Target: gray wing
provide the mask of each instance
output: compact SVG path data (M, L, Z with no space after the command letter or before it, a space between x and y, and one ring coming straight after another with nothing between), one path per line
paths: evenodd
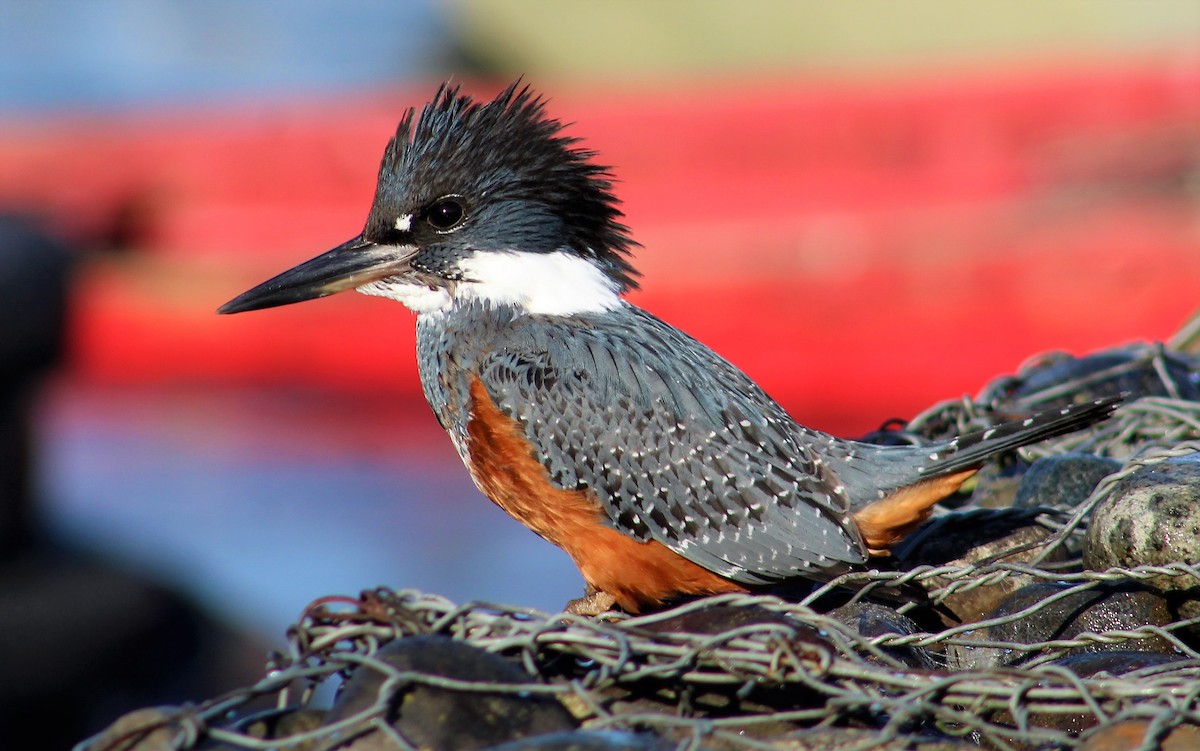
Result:
M636 308L628 306L602 316L561 319L530 318L514 324L479 365L480 378L499 407L522 424L555 484L561 488L594 490L615 528L640 540L656 540L703 567L742 583L758 584L865 560L865 549L849 517L849 499L818 455L801 443L801 436L826 436L806 432L745 375L703 345Z

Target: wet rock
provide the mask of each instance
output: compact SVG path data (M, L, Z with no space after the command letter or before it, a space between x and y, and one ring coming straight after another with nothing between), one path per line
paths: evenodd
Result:
M647 622L639 626L639 630L660 633L716 634L742 627L763 624L776 624L816 633L813 629L800 623L783 613L752 605L744 606L725 604L712 604L705 607L687 609L676 615Z
M1124 675L1135 671L1181 661L1185 659L1182 654L1173 654L1134 650L1112 650L1103 652L1092 652L1073 654L1050 662L1049 664L1065 668L1082 678L1094 677L1102 673L1112 676Z
M910 568L923 564L938 565L948 564L960 567L988 562L1028 563L1044 552L1041 544L1050 537L1051 531L1033 521L1037 514L1029 511L985 511L981 510L949 514L935 520L894 551L902 568ZM943 604L962 622L975 621L995 608L1003 598L1035 580L1025 574L1010 574L993 585L960 590L948 596ZM1044 564L1067 560L1067 551L1059 545L1041 560ZM950 585L950 577L940 576L925 580L921 583L929 590Z
M1075 591L1062 595L1071 587L1054 583L1034 583L1021 588L1004 599L984 620L1001 619L1017 614L1043 601L1047 604L1026 615L964 634L963 639L984 642L1007 642L1023 645L1035 645L1046 642L1072 640L1082 633L1100 633L1117 630L1132 630L1147 625L1163 626L1171 622L1171 613L1164 598L1147 590L1110 588ZM962 669L978 669L1017 664L1040 654L1038 650L1030 651L1010 648L951 644L949 652L951 664ZM1168 653L1172 651L1172 645L1161 637L1153 636L1148 638L1114 643L1095 642L1068 649L1067 654L1121 650L1139 650Z
M703 646L696 657L699 664L714 659L713 651L722 644L721 635L738 629L738 639L765 638L768 644L787 644L788 652L802 663L804 669L820 673L836 652L833 645L814 628L782 613L756 606L742 606L718 603L696 608L690 608L669 617L644 620L633 626L623 624L624 628L657 635L664 642ZM608 711L615 715L650 713L678 714L681 704L693 715L704 717L734 717L744 714L768 714L783 708L816 707L823 703L824 697L807 686L774 680L768 675L750 685L689 686L673 680L646 680L635 685L625 682L600 688L596 693ZM768 737L796 729L795 722L750 723L743 731L748 737ZM797 667L787 660L778 667L789 672Z
M575 729L576 722L556 699L538 694L455 690L414 682L389 683L387 674L362 665L354 671L326 717L325 726L369 712L382 698L387 710L383 718L413 746L430 751L472 751L531 736ZM378 650L374 657L399 671L410 671L462 681L509 684L529 684L539 682L514 661L445 636L425 635L396 639ZM364 715L363 726L344 732L345 743L333 747L355 751L400 749L386 734L374 729L373 721ZM390 688L394 692L381 698L380 691Z
M1082 679L1105 674L1116 676L1181 660L1182 656L1140 651L1111 651L1078 654L1052 661L1046 664L1068 669ZM1096 727L1098 723L1096 716L1089 712L1032 712L1027 715L1029 726L1058 730L1074 736ZM991 717L996 724L1013 725L1013 717L1008 711L1002 711ZM1125 748L1131 751L1138 746L1132 745ZM1013 744L1020 748L1026 747L1020 744Z
M1114 567L1200 562L1200 461L1193 456L1141 467L1115 485L1110 496L1097 506L1090 521L1083 559L1085 568L1101 571ZM1146 579L1146 584L1162 591L1178 603L1178 614L1182 619L1200 615L1200 579L1185 573L1174 576L1163 574Z
M1097 718L1089 712L1029 712L1024 719L1030 728L1042 728L1054 730L1066 735L1075 736L1096 726ZM1012 748L1024 751L1048 751L1066 748L1060 745L1035 745L1015 737L1007 738L1007 744L998 748ZM990 715L989 722L998 726L1006 726L1015 730L1016 724L1011 713L1005 709ZM995 744L987 748L997 748Z
M648 733L635 733L619 731L585 731L581 730L530 737L490 747L485 751L671 751L679 746L675 743ZM708 751L708 747L700 746L695 751Z
M167 751L176 747L173 739L179 738L188 719L188 711L177 707L160 707L138 710L124 715L87 746L88 751ZM269 710L242 718L231 727L236 730L257 739L286 739L319 727L325 714L323 710L287 708ZM289 742L286 748L301 751L323 748L325 744L319 737L303 742ZM247 747L242 744L209 743L200 745L205 751L238 751Z
M856 602L844 605L829 612L829 616L847 625L865 638L870 639L888 634L909 635L922 632L921 628L911 619L886 606L868 602ZM930 650L920 647L881 647L886 655L906 666L919 669L931 669L939 666L939 662ZM862 653L865 660L873 664L888 665L886 661L870 653Z
M764 626L764 632L769 630L774 638L786 639L793 653L815 670L828 662L835 652L833 645L814 628L781 613L757 606L741 606L722 604L716 604L706 607L689 610L668 618L650 621L638 626L639 630L653 633L666 634L717 635L737 629L747 629L753 634L755 626ZM772 629L779 625L783 629Z
M290 708L268 710L245 717L233 725L234 729L256 739L287 741L286 748L290 751L316 751L327 747L327 741L323 737L317 736L305 741L291 741L292 736L303 734L320 727L326 716L326 711L317 709L288 707ZM220 743L213 745L203 744L204 751L241 751L246 747L242 744L232 743Z
M1082 453L1070 453L1057 456L1044 457L1035 461L1024 475L1017 490L1014 505L1019 508L1045 506L1063 509L1073 508L1087 499L1098 483L1107 476L1122 469L1122 464L1115 460Z
M791 732L804 725L787 719L762 719L780 711L821 707L824 697L810 690L798 690L793 687L774 687L754 686L748 696L739 695L736 686L700 689L645 680L635 686L613 685L592 691L592 698L614 717L625 718L628 722L639 723L633 717L652 715L679 716L681 709L700 723L701 718L723 719L722 729L741 737L759 742ZM736 717L754 716L759 719L737 725Z
M1200 399L1200 383L1194 361L1189 357L1165 351L1156 346L1136 345L1125 348L1116 348L1081 357L1060 353L1044 357L1036 364L1023 370L1013 382L1004 398L998 401L998 409L1020 411L1036 399L1036 409L1053 409L1105 396L1128 393L1127 402L1145 396L1171 396L1191 400ZM1164 382L1163 375L1171 382L1170 388ZM1069 382L1073 387L1066 389L1060 388ZM1010 402L1018 402L1015 406L1009 407Z
M697 718L719 718L727 721L723 728L753 739L770 738L796 729L803 725L786 719L765 721L761 720L735 726L732 718L749 715L762 717L787 709L815 708L822 705L822 697L813 691L792 686L785 687L756 685L746 694L739 694L738 686L690 687L670 682L645 680L635 685L613 685L593 690L592 699L614 717L657 715L673 716L679 714L682 706L689 716Z
M171 742L178 730L177 722L182 716L182 711L174 707L156 707L137 710L123 715L88 745L88 751L163 751L172 747Z
M1146 720L1125 720L1103 726L1087 734L1078 751L1128 751L1142 747L1149 734L1150 722ZM1200 727L1189 723L1171 728L1155 747L1160 751L1193 751L1200 748Z
M1025 473L1031 465L1027 462L1018 458L989 462L972 478L973 488L969 499L963 508L1004 509L1014 506L1017 491Z
M911 735L906 734L902 737L879 743L880 731L851 728L824 728L798 731L769 741L764 745L778 751L857 751L867 749L874 751L978 751L979 746L963 740L932 736L914 739Z

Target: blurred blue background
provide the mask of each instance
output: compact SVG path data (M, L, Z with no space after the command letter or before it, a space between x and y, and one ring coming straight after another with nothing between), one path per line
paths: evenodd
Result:
M228 104L241 100L320 94L387 84L433 75L448 60L449 32L445 8L437 3L406 0L391 2L300 0L285 3L278 0L218 0L196 3L155 0L48 0L44 2L8 2L0 10L0 103L9 114L19 110L118 110L134 106Z

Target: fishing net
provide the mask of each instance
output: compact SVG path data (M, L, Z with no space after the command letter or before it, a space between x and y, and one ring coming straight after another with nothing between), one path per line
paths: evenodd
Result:
M1196 369L1178 355L1148 345L1122 349L1102 362L1045 357L974 398L940 404L879 440L919 440L988 426L1007 415L1122 391L1144 395L1095 428L1023 450L1025 460L1080 452L1120 460L1120 467L1073 507L1026 509L1029 522L1045 532L1031 543L946 563L909 562L849 573L795 596L729 595L699 600L651 615L585 617L486 603L459 604L419 591L376 589L355 598L327 598L315 604L288 634L286 649L272 657L262 681L192 707L145 710L128 717L81 749L208 748L231 749L428 748L403 720L414 694L434 692L451 703L500 698L549 703L601 745L513 746L527 748L786 749L1156 749L1200 720L1200 610L1178 607L1165 622L1057 632L1038 640L1003 639L1008 630L1082 595L1153 588L1166 578L1179 590L1200 592L1200 565L1185 562L1085 570L1078 555L1093 512L1124 480L1146 468L1187 459L1200 450L1200 404L1192 400ZM1047 595L1000 614L961 623L938 609L960 594L1002 586L1008 580L1051 586ZM399 659L390 651L420 639L420 652L466 645L478 656L503 660L513 670L483 675L423 668L410 656ZM840 613L870 599L911 625L870 629ZM938 534L939 525L1002 512L967 505L940 515L922 534ZM329 713L330 694L348 678L365 686L354 704ZM1098 745L1115 728L1133 729L1124 745ZM1043 388L1036 379L1050 367L1068 370Z

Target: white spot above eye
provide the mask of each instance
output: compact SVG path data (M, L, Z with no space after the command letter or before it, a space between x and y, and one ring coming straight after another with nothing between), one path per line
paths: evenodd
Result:
M412 214L404 214L396 219L394 226L396 230L403 232L407 232L411 230L412 221L413 217Z

